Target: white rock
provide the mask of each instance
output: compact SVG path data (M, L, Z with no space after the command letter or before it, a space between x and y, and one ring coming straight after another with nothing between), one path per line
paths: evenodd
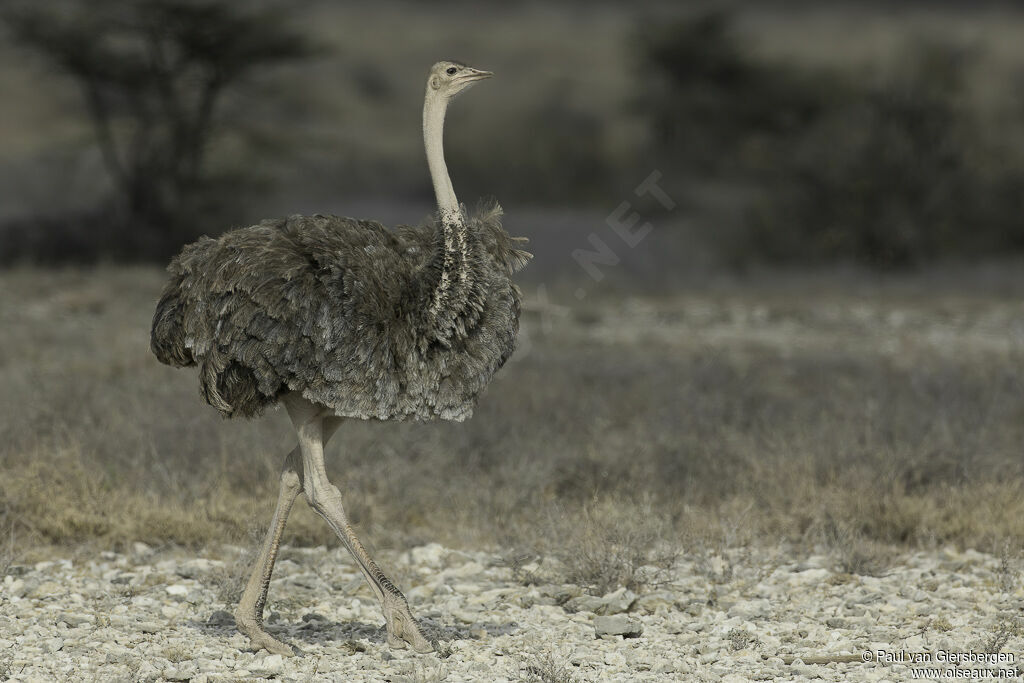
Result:
M188 681L194 678L198 672L198 668L196 664L192 662L180 662L163 670L163 677L170 681Z
M155 667L149 661L143 661L139 667L135 674L135 680L140 681L154 681L162 676L162 672Z
M254 662L251 666L251 670L256 673L262 675L276 675L282 673L284 669L284 659L282 655L274 654L264 657L262 660Z
M224 665L220 661L201 657L196 660L197 667L200 672L205 673L214 672L223 669Z
M829 570L822 568L811 568L803 571L790 573L788 583L797 585L813 583L820 583L825 581L830 574Z
M548 655L578 680L804 680L817 675L829 680L860 681L899 677L906 669L881 665L784 665L781 656L859 653L861 649L891 650L895 641L905 650L956 650L985 642L998 617L1015 609L1013 598L994 587L997 557L960 555L944 565L939 552L921 551L893 565L884 577L861 577L833 586L823 554L805 559L796 547L720 551L721 568L730 572L730 581L714 584L695 562L682 562L658 577L665 587L638 597L621 589L596 599L569 585L520 585L500 555L477 552L452 552L435 544L383 559L393 566L411 563L398 576L412 591L423 590L412 610L452 648L440 669L407 650L390 651L375 635L380 611L343 549L286 549L269 600L282 617L270 627L277 637L305 648L309 657L295 659L248 651L248 639L229 627L232 620L209 575L210 561L181 558L162 560L158 569L114 555L99 556L79 566L57 559L0 577L0 661L21 680L220 680L253 677L303 681L316 657L318 678L337 680L428 677L436 669L450 681L521 679L523 658ZM621 619L642 629L639 639L598 631L598 617ZM321 638L296 638L304 613L325 616L318 629L339 629ZM569 612L558 605L586 596L595 610L630 608L629 613L596 615L591 611ZM220 629L196 630L187 624L208 619L224 623ZM933 615L944 615L951 629L941 632L928 626ZM319 594L299 586L299 582L333 587ZM350 594L337 589L348 581L358 582ZM366 651L353 651L346 638L357 640ZM541 572L557 566L545 558Z
M485 568L477 562L473 561L469 561L458 566L444 571L444 575L459 578L463 578L477 575L483 572Z
M142 542L136 542L132 544L133 554L140 558L147 558L154 553L153 549L148 545Z
M626 637L637 637L643 633L643 626L640 622L620 614L621 615L603 616L599 616L595 618L593 622L595 633L598 637L609 635L618 635Z
M432 568L439 568L442 564L444 558L447 554L447 550L439 544L435 543L431 543L426 545L414 548L409 551L410 560L410 564L417 565L425 565Z

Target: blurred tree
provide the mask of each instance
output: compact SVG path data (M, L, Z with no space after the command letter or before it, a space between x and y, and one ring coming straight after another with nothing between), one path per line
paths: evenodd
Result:
M733 29L733 16L729 10L714 8L682 20L659 25L641 33L642 72L651 75L638 104L650 121L654 148L672 152L671 165L679 172L747 174L757 171L769 155L766 145L798 132L818 117L840 85L834 80L757 61L744 50Z
M672 169L677 177L711 178L748 192L735 194L745 206L743 226L719 246L732 263L853 261L880 267L908 267L939 258L966 258L1024 248L1020 184L1024 171L1024 155L1003 150L1011 132L991 126L967 101L973 52L944 42L915 40L886 70L865 73L824 68L809 71L792 64L766 62L744 47L733 32L731 14L718 9L654 28L640 36L644 70L657 74L643 94L643 110L651 123L652 147L660 166Z
M509 134L488 140L487 154L482 154L479 138L472 136L453 137L449 145L453 165L463 170L464 178L460 177L460 185L467 197L494 195L506 198L528 198L530 202L563 205L570 201L604 203L610 188L613 171L608 162L603 119L571 101L571 84L559 83L557 87L537 94L535 103L523 113L517 128L523 135ZM505 164L494 164L495 159L507 160Z
M781 171L752 214L751 236L760 251L776 260L815 260L822 257L842 257L884 267L904 267L958 252L976 253L981 235L991 229L983 202L990 189L970 162L968 152L980 144L975 134L979 127L964 106L966 54L942 44L923 43L912 46L895 72L859 87L849 98L826 111L789 145L789 155L777 164Z
M286 27L280 8L260 2L255 10L227 0L70 0L65 2L25 3L4 9L3 18L15 38L79 84L104 163L116 190L115 209L103 218L117 224L117 229L108 229L108 254L123 257L163 257L232 213L238 206L226 197L226 185L236 185L244 178L223 174L218 177L207 170L207 153L218 130L217 109L226 92L241 86L249 74L268 66L309 56L313 50L305 38Z

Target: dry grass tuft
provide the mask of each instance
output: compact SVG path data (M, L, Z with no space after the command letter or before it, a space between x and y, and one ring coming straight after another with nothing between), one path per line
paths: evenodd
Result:
M1003 617L995 625L991 633L981 646L978 651L982 652L995 654L1001 652L1007 645L1011 638L1024 636L1024 631L1021 620L1017 617Z
M567 666L559 661L551 652L541 655L536 655L525 660L520 668L521 680L525 683L574 683L578 680Z
M1024 489L1018 445L1024 440L1024 395L1016 369L1024 353L1004 344L993 351L991 329L1006 329L1018 315L1013 304L982 295L897 299L885 289L852 297L819 287L798 302L754 288L630 303L608 296L583 325L570 317L548 331L528 312L523 323L531 346L494 383L472 420L462 425L346 422L331 445L328 463L351 517L369 543L383 549L436 540L453 548L495 545L542 560L521 577L523 581L574 581L595 592L649 585L676 554L783 539L806 546L828 545L840 571L858 575L884 571L893 548L958 544L994 551L1024 541ZM278 468L293 439L285 417L273 412L258 422L222 421L197 398L195 373L162 367L148 355L147 323L163 277L154 270L125 268L55 272L24 270L0 273L0 348L18 361L0 364L2 426L0 508L5 557L21 557L45 545L127 547L136 540L157 546L255 545L251 530L268 522L276 496ZM336 545L330 530L299 501L288 524L286 544ZM928 334L889 328L896 311ZM227 571L223 592L234 596L239 581ZM1008 558L1003 584L1015 581Z
M639 592L656 580L656 574L640 571L642 567L654 566L665 570L675 562L678 550L664 550L664 541L673 537L667 530L664 521L650 504L605 500L600 503L586 507L559 537L565 539L565 545L554 551L565 570L563 581L579 585L596 595L604 595L620 587Z
M996 571L996 579L999 590L1005 593L1011 593L1019 586L1021 574L1019 566L1019 553L1015 554L1011 552L1009 543L1004 543L999 555L1000 561Z
M836 520L826 513L815 530L820 539L831 551L835 558L836 569L844 574L855 575L879 576L884 574L895 554L891 548L866 536L850 523Z

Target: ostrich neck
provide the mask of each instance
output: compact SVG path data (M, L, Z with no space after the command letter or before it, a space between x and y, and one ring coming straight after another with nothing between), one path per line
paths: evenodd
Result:
M443 141L443 128L447 105L447 100L439 95L428 93L424 103L423 118L424 144L430 173L440 214L445 223L456 217L461 218L458 202L449 176L444 158Z
M443 153L443 126L447 103L447 99L430 90L428 86L423 115L424 141L429 168L437 200L442 232L433 260L435 277L430 283L429 298L425 302L427 327L440 339L448 339L461 316L465 315L467 298L473 285L468 257L470 248L465 220L448 175Z

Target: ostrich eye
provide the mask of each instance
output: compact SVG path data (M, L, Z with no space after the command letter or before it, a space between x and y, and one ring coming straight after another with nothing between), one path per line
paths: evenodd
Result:
M453 66L447 69L446 72L449 75L453 75L457 72L457 68Z

